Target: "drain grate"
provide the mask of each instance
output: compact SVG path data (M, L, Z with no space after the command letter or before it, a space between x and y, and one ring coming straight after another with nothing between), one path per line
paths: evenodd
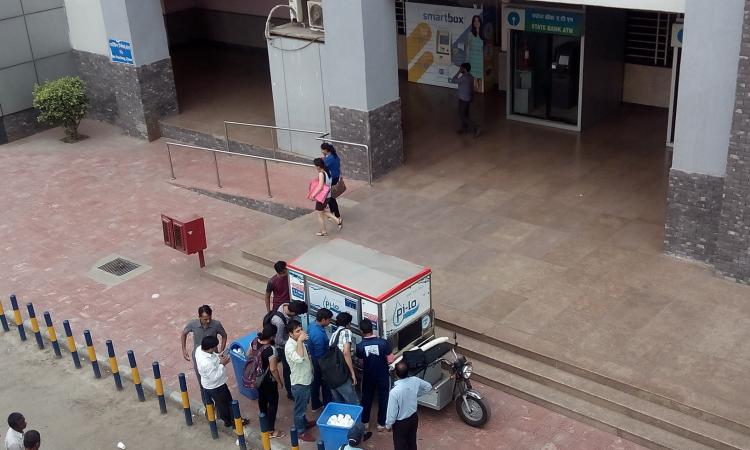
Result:
M131 261L119 257L98 267L99 269L116 276L122 276L140 267L140 265Z

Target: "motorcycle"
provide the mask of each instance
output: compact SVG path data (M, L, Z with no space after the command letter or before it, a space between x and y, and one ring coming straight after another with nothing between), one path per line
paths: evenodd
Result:
M433 388L430 392L418 398L418 404L436 410L441 410L451 402L454 402L457 413L464 422L473 427L481 427L487 423L491 416L491 408L479 392L473 389L470 380L473 370L472 365L465 356L456 352L456 342L450 343L447 337L432 339L403 353L391 365L392 369L402 358L407 364L411 375L417 376L432 384Z

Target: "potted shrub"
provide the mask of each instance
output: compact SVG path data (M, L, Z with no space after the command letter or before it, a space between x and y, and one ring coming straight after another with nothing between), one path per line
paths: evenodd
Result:
M88 99L85 92L85 84L81 78L77 77L64 77L46 82L40 85L35 85L33 89L33 106L39 110L38 121L47 124L64 127L65 135L61 140L67 143L72 143L88 137L78 133L78 127L88 108Z

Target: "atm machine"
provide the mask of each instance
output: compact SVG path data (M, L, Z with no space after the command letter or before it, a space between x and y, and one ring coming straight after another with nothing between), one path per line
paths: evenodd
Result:
M569 109L577 106L578 101L579 83L580 57L580 41L572 41L561 44L554 49L551 67L550 106L554 108Z

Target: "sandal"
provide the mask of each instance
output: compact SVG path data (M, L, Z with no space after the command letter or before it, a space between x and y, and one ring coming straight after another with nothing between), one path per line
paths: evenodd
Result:
M326 236L328 235L326 231L326 233L322 232L318 232L317 234L316 232L316 236L320 236L321 237Z
M341 217L338 221L337 226L339 231L341 231L343 227L343 220Z
M269 437L272 439L280 438L284 438L286 435L287 434L281 431L274 431L274 432L269 434Z

